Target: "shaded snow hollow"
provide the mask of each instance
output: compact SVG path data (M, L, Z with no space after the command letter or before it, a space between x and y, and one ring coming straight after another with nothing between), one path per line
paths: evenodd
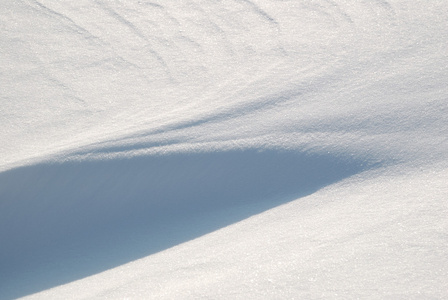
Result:
M0 3L0 119L2 123L0 154L0 298L53 299L107 299L130 298L170 299L225 298L340 299L439 299L448 297L448 63L448 4L444 1L266 1L116 1L84 0L71 3L46 0L29 0Z

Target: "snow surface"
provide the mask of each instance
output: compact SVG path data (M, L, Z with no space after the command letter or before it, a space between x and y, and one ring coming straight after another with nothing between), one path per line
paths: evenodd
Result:
M448 1L392 0L353 1L339 0L245 0L237 1L81 0L77 1L27 0L0 3L0 119L2 123L0 151L0 299L57 299L323 299L447 299L448 295Z

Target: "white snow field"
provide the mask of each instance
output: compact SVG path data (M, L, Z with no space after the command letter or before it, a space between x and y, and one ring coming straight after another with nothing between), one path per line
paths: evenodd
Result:
M2 1L0 7L0 299L273 299L448 299L448 1L442 0L176 0L89 0L67 1L43 0Z

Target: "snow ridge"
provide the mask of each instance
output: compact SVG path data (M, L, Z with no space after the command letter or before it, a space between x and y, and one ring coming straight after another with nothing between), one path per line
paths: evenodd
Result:
M0 153L0 299L10 299L25 296L31 299L102 298L155 298L282 298L445 298L448 263L446 258L448 141L448 92L447 45L448 5L443 1L354 1L336 0L294 1L251 0L237 1L184 0L180 1L116 1L84 0L70 3L45 0L31 0L0 3L0 119L2 124Z

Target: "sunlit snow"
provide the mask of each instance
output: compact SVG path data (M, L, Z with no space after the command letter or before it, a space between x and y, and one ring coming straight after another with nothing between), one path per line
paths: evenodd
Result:
M0 278L0 299L306 299L442 299L448 296L448 2L442 0L424 1L381 0L363 1L327 0L249 0L233 1L87 0L73 1L25 0L1 2L0 7Z

